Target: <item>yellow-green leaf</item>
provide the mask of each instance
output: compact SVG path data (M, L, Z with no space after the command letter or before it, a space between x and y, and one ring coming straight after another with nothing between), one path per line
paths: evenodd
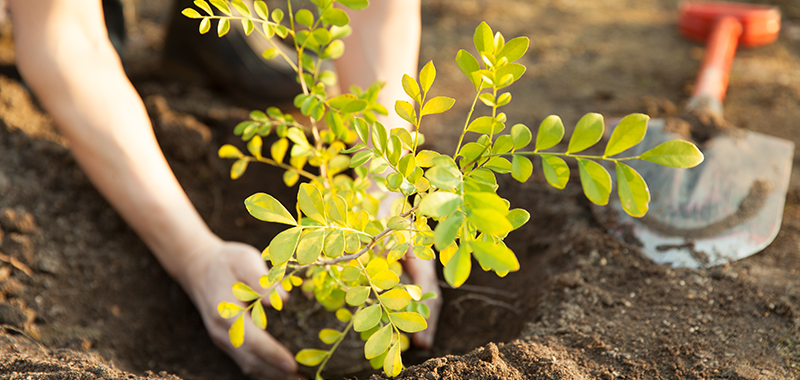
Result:
M419 213L430 217L439 218L450 214L454 212L460 204L461 200L458 194L440 191L439 191L426 195L419 204Z
M369 1L367 0L335 0L339 3L351 9L356 10L360 10L364 9L369 5Z
M251 13L247 5L241 0L231 0L231 4L236 11L241 15L246 17L250 17Z
M360 332L368 330L377 325L381 318L382 312L380 304L374 304L363 309L356 313L353 320L353 327L355 331Z
M480 241L471 241L470 245L473 251L472 253L482 266L498 272L507 271L517 271L519 268L519 263L516 257L512 251L504 245L499 243Z
M393 377L398 375L402 370L403 366L401 358L401 346L398 340L389 350L384 360L383 367L384 371L389 377Z
M464 222L464 215L459 212L455 213L448 213L446 219L439 221L434 231L434 243L437 249L441 251L451 244L457 236Z
M378 273L371 277L371 282L377 287L381 289L389 289L393 287L399 283L399 278L397 274L390 270L385 270Z
M416 80L412 77L407 74L404 74L402 80L402 86L406 94L413 100L418 103L422 102L421 98L421 94L419 86Z
M343 268L341 275L341 279L348 282L356 281L359 277L361 273L361 270L356 267L352 266L347 266Z
M243 174L248 166L249 160L245 159L240 159L235 161L231 168L230 175L233 180L240 178Z
M366 359L371 359L379 356L385 352L389 347L392 341L392 326L389 323L381 328L370 337L365 344L365 348L364 350Z
M283 304L283 302L276 288L274 288L271 292L269 296L269 300L270 304L274 309L279 311L282 310Z
M409 103L400 99L395 102L395 113L403 119L413 125L417 126L417 119L416 112L413 106Z
M427 150L422 150L418 152L415 160L417 165L420 167L425 168L433 166L433 159L441 154L435 151Z
M467 131L483 134L487 134L491 135L496 134L502 131L505 127L505 125L497 119L490 116L482 116L472 121L468 126Z
M205 34L209 31L211 26L210 19L206 17L202 19L199 25L199 33L201 34Z
M318 336L321 341L326 344L332 344L342 336L342 333L336 330L325 328L320 331Z
M183 15L189 18L195 19L199 18L203 18L203 16L196 10L192 8L186 8L180 13Z
M509 62L513 62L521 58L526 52L529 46L529 41L528 37L517 37L505 43L499 53L497 54L496 59L506 58Z
M650 198L649 190L646 183L640 174L628 165L620 162L616 162L617 183L619 198L624 210L630 215L634 217L643 217L648 210Z
M545 154L542 154L542 161L543 171L546 179L554 188L563 189L568 182L570 174L569 168L565 161L559 157Z
M314 23L314 17L312 13L307 9L300 9L295 15L295 20L299 23L307 27L311 27Z
M318 259L323 247L325 232L323 228L316 228L302 237L299 242L297 248L297 260L299 265L304 265L312 263Z
M205 0L196 0L192 3L198 7L205 11L209 16L213 15L213 11L209 5Z
M253 307L251 314L252 320L255 326L261 329L266 329L267 323L267 318L262 305L261 302L256 302Z
M233 296L242 301L247 302L254 300L260 297L260 295L252 290L249 286L241 282L236 282L232 287Z
M474 44L478 53L493 54L495 49L494 42L494 37L491 29L486 22L481 22L475 31L473 36Z
M332 229L325 237L323 251L326 256L330 258L335 258L343 255L345 243L344 232L345 231L337 229Z
M330 353L327 351L316 349L303 349L297 353L294 359L299 363L306 366L315 366L320 364Z
M325 226L326 222L324 215L323 197L316 187L307 183L302 183L299 188L298 195L298 203L302 212L311 219Z
M532 175L533 167L531 161L527 157L519 155L514 155L512 159L512 170L511 168L512 177L520 182L525 182Z
M418 313L414 312L397 312L389 314L390 321L399 329L405 332L410 333L421 331L427 328L427 323L424 317Z
M480 76L473 75L481 69L476 58L470 53L463 49L458 51L456 57L456 61L459 68L466 77L472 82L476 89L478 89L480 84Z
M295 250L302 230L300 227L294 227L283 231L274 237L269 246L270 259L273 265L279 265L288 261Z
M502 236L513 230L513 227L505 216L507 212L505 214L497 210L488 208L483 208L479 209L472 209L467 212L467 217L468 221L480 230L490 235L497 236Z
M299 172L295 170L291 169L290 170L286 170L283 175L282 178L284 182L287 187L291 187L293 186L298 182L299 178Z
M648 115L636 113L628 115L621 120L617 125L611 135L605 150L604 156L609 157L620 153L636 145L644 139L647 128L647 124L650 118Z
M415 245L412 251L417 258L424 260L431 260L435 258L435 254L433 250L429 246L425 245ZM415 238L419 237L421 235L417 235Z
M471 270L471 256L468 250L462 245L446 263L444 267L444 276L447 283L456 288L461 286L469 277Z
M247 198L244 203L249 213L254 217L263 221L293 225L297 225L297 222L284 206L276 199L270 195L265 193L256 193Z
M254 8L256 13L258 17L264 20L267 20L268 18L269 13L268 8L265 2L261 0L258 0L254 2Z
M219 37L222 37L227 34L230 29L230 23L229 19L220 19L218 23L218 25L217 32Z
M343 308L339 308L341 309L336 310L335 314L337 319L341 322L346 323L350 321L352 317L352 313L348 310Z
M590 201L598 205L607 205L611 189L611 177L607 170L597 163L593 161L579 158L578 160L580 177L584 193Z
M421 113L422 117L426 115L442 113L450 109L455 104L455 99L447 97L441 96L437 96L427 101L422 109Z
M221 158L235 158L237 159L243 157L243 153L239 149L234 146L229 144L224 144L219 150L217 155Z
M513 143L513 149L517 150L526 147L530 142L532 138L532 134L530 130L526 125L522 124L515 124L511 129L510 135Z
M570 140L567 153L578 153L596 144L602 137L604 129L603 119L602 115L595 113L588 113L580 119Z
M643 153L639 158L661 165L676 168L691 168L696 166L703 162L704 156L702 152L693 144L687 141L679 140L672 140L663 143Z
M321 17L325 21L329 23L338 27L343 27L347 25L350 21L349 17L346 12L340 9L331 7L324 11Z
M228 302L220 302L218 305L218 312L221 317L226 319L231 318L241 313L245 309L238 305Z
M366 286L357 286L349 289L346 293L345 299L348 305L353 306L359 306L363 305L366 301L370 293L370 287Z
M271 156L277 163L282 163L289 146L289 141L285 138L281 138L273 143L270 149Z
M228 16L231 16L232 14L227 4L224 0L210 0L211 4L218 9L223 13Z
M384 306L392 310L400 310L405 308L411 301L411 297L408 292L404 289L396 288L383 293L378 297Z
M420 84L423 94L427 93L431 87L435 79L436 74L436 70L433 61L429 61L422 69L420 72L419 78Z
M244 340L244 313L242 313L233 323L229 330L229 339L233 347L239 347L243 344Z

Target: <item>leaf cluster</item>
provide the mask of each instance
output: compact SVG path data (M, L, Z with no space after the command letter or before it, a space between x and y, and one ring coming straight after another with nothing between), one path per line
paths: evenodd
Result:
M526 72L522 61L530 44L527 36L508 39L482 22L472 35L476 54L461 49L455 56L459 69L475 87L475 95L453 156L423 149L422 117L445 112L454 106L455 98L429 95L437 74L433 62L427 62L415 78L407 73L400 81L409 99L395 101L394 112L413 127L387 129L378 119L389 111L377 102L381 82L364 89L354 87L347 93L329 97L328 89L336 84L336 74L321 69L321 61L340 57L345 49L341 39L350 33L349 16L331 0L310 0L316 9L292 11L268 10L264 2L256 0L252 10L241 0L195 0L202 13L190 7L183 11L184 16L201 19L200 32L205 33L216 18L220 37L228 31L231 20L239 20L247 34L257 31L274 46L263 53L265 58L281 57L291 64L303 89L293 103L308 120L302 122L274 107L251 112L250 119L239 123L233 131L245 141L247 153L229 144L219 149L219 157L235 159L230 171L233 180L243 175L250 161L262 162L284 169L283 182L290 187L298 185L296 202L288 208L269 194L255 193L243 202L251 215L260 220L289 226L275 237L261 255L272 265L255 290L240 282L233 286L233 295L240 303L223 302L218 306L221 317L236 318L229 331L233 346L243 345L246 312L258 329L268 326L262 300L281 310L278 286L287 291L299 286L342 323L319 331L319 338L329 349L302 349L295 357L302 365L319 366L317 376L350 330L357 331L365 342L364 354L374 368L382 368L390 376L396 376L403 368L401 352L409 347L407 334L426 329L429 310L423 302L434 294L423 294L419 286L400 283L401 261L408 253L424 260L440 260L446 281L455 288L467 281L475 261L483 271L492 271L501 277L520 269L519 260L503 239L530 220L531 214L498 195L497 175L509 174L520 182L528 181L535 167L530 157L539 155L543 174L550 185L563 190L572 175L565 159L575 159L584 194L595 204L607 204L614 183L605 164L615 168L617 188L624 210L635 217L646 214L650 197L645 180L626 161L639 159L673 167L693 167L704 158L692 143L671 140L633 158L619 156L643 140L649 117L635 113L624 118L611 133L602 155L584 154L604 138L603 116L591 112L580 119L562 152L565 129L558 115L544 118L535 136L525 124L514 124L507 130L508 116L499 110L513 100L507 89ZM291 39L297 65L272 39L276 37ZM368 0L336 0L341 6L356 10L366 8ZM397 195L389 210L379 214L380 200L391 192ZM486 115L473 117L478 101L489 109ZM275 134L268 153L263 152L265 137Z

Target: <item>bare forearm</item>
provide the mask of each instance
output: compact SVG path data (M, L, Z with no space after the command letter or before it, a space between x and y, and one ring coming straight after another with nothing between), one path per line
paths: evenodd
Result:
M408 124L394 114L393 110L395 100L408 98L402 89L401 80L403 73L416 77L417 71L420 40L420 0L374 0L367 9L360 11L349 11L353 34L345 40L346 46L346 54L336 62L342 86L345 90L351 85L358 85L364 89L376 81L383 81L387 84L382 91L379 100L390 112L386 127L390 128Z
M21 1L11 2L15 22L34 16L48 21L46 28L60 28L60 33L48 32L41 22L17 27L16 40L18 63L21 73L71 144L75 157L97 188L148 245L168 272L175 276L190 259L191 255L217 239L208 229L191 204L166 163L153 134L149 119L141 100L125 75L118 58L102 32L99 39L93 22L103 19L98 15L84 14L84 23L77 27L46 13L63 11L57 5L49 8L31 9Z

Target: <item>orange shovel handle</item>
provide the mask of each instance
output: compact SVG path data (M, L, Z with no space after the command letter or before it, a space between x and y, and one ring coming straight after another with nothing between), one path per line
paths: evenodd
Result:
M725 16L718 20L715 24L707 42L705 54L692 97L709 97L720 102L724 99L728 84L731 66L735 55L739 39L742 33L743 28L737 17Z

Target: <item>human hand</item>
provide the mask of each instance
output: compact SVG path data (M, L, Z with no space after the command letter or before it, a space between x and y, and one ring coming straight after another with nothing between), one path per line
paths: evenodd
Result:
M428 328L411 335L411 342L416 346L423 349L430 349L433 345L433 339L436 335L436 326L439 321L439 313L442 307L442 292L439 288L439 282L436 278L436 260L423 260L416 257L413 253L409 252L405 256L402 262L403 268L410 277L413 282L422 288L422 294L429 292L435 292L437 297L422 301L427 306L431 313L428 319Z
M242 282L254 289L259 289L259 280L262 275L267 274L267 268L258 251L251 246L240 243L217 240L217 243L197 254L181 275L177 279L190 296L201 315L207 330L214 343L235 361L245 374L255 379L277 379L296 378L297 365L291 352L265 331L252 326L249 315L245 317L249 328L245 328L244 345L235 349L229 341L228 332L231 322L220 317L217 311L217 305L223 301L231 301L231 286L237 282Z

